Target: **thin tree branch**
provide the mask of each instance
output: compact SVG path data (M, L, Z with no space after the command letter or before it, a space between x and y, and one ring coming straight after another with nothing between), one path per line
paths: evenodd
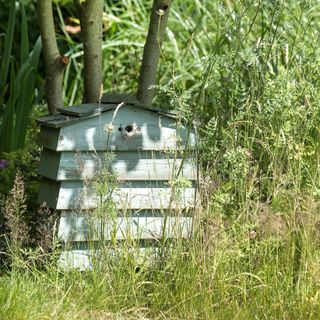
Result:
M81 4L81 28L84 51L84 89L83 102L87 103L90 102L97 102L99 101L102 82L102 26L103 10L104 0L87 0Z
M160 57L162 43L168 19L171 4L171 0L154 0L150 20L147 38L145 43L143 56L139 79L138 83L137 98L141 104L147 105L151 105L154 94L154 90L153 86L156 84L156 78L158 65Z
M61 55L58 48L54 26L53 12L52 7L52 0L39 0L38 4L40 28L46 72L46 78L45 89L49 112L52 114L56 113L58 108L63 106L62 91L62 87L63 73L65 66L69 63L69 59L66 57Z

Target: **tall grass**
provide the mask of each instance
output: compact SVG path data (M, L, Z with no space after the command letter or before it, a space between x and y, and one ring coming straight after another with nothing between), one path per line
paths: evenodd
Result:
M233 225L229 230L221 229L205 241L197 238L185 243L178 242L173 250L150 264L140 264L138 269L132 255L123 252L115 261L111 256L102 269L97 268L89 272L61 272L52 265L47 265L47 269L40 271L25 263L16 262L17 266L10 275L1 277L2 289L0 293L1 315L4 319L48 319L52 318L67 319L83 318L114 319L234 319L317 319L319 314L318 287L319 276L317 246L305 234L305 229L300 229L303 250L300 255L301 263L296 269L296 241L293 229L287 231L285 237L270 239L253 239L242 225Z
M176 0L173 5L169 25L168 38L163 51L157 100L158 104L178 109L198 119L202 173L200 184L203 206L194 216L194 236L187 240L179 239L162 254L155 257L152 263L138 263L132 252L124 250L117 259L109 258L103 267L90 272L62 272L53 261L40 270L33 266L32 253L29 260L16 259L14 271L0 277L0 318L9 319L247 319L320 319L320 276L319 269L320 217L319 180L320 170L319 135L320 131L319 52L319 3L315 1L186 1ZM142 29L146 30L147 6L144 1L128 0L106 7L106 13L112 16L105 46L105 87L120 91L134 89L139 64L132 57L140 57L142 50ZM124 45L128 38L137 42ZM74 51L75 61L82 53ZM71 83L77 83L80 78L71 78Z

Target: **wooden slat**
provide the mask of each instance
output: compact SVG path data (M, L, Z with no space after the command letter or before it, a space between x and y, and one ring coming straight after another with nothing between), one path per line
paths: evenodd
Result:
M124 139L117 128L120 127L121 123L116 124L114 130L109 137L103 127L94 127L91 125L84 124L77 128L72 128L73 132L69 130L67 131L62 131L58 142L57 151L74 151L78 150L83 151L101 151L105 150L118 151L157 150L169 150L178 148L186 143L186 133L181 133L181 138L177 136L177 133L175 129L150 125L146 125L141 122L139 122L134 125L141 128L139 133L129 139ZM195 136L192 132L189 142L193 147L195 144ZM69 126L68 129L72 129ZM181 143L177 142L181 140Z
M105 93L102 97L101 101L104 103L118 103L132 104L140 107L141 108L155 112L167 115L167 116L177 118L179 114L176 110L171 110L163 108L158 108L151 106L147 106L141 105L135 96L136 95L125 93Z
M75 269L77 269L81 271L91 270L93 266L95 261L97 261L98 257L96 259L97 253L98 252L91 250L78 250L74 249L76 250L62 251L58 260L58 264L59 268L66 270Z
M184 146L187 139L187 130L182 128L177 131L175 120L159 114L129 105L119 109L117 113L113 111L106 112L97 117L88 119L84 121L61 128L60 135L58 141L57 151L72 151L81 150L88 151L111 150L160 150L175 149L180 146ZM132 125L135 128L141 129L129 138L124 138L122 132L118 130L120 127L124 128L128 125ZM196 144L194 131L190 133L189 145L193 146ZM110 125L111 131L106 130L106 125Z
M61 183L59 182L51 182L53 181L47 179L43 179L40 186L38 198L38 203L43 204L41 203L46 203L49 208L51 208L55 209L57 205L57 201L60 193L60 187Z
M56 150L56 149L58 145L58 141L60 133L60 129L58 128L54 128L43 126L41 126L40 132L38 138L38 143L42 146L46 147L52 150Z
M88 180L93 179L105 172L109 171L116 175L117 180L170 180L176 177L182 162L182 159L167 159L170 155L160 152L148 152L144 151L138 152L124 151L115 153L116 159L112 161L108 168L109 161L106 153L98 152L93 153L55 152L44 148L42 153L39 168L39 174L50 179L62 181L71 180ZM180 173L184 177L189 180L197 180L196 164L190 159L186 159L183 163L183 167Z
M108 104L88 104L66 107L58 109L62 112L52 115L48 115L40 118L36 121L39 125L51 128L59 128L71 125L100 115L100 113L115 109L117 106L117 104L112 103Z
M194 187L183 189L176 189L174 196L172 188L160 182L154 181L142 182L141 180L129 183L122 183L112 192L112 199L117 209L125 210L128 209L162 209L175 208L182 209L195 206L196 192L196 188ZM109 190L104 190L103 195L99 196L99 186L96 188L91 185L86 187L81 181L67 181L57 182L45 180L41 187L41 200L47 202L51 208L59 210L86 209L94 209L98 207L100 202L105 200L110 195L106 195ZM58 196L51 190L59 190ZM104 184L100 184L100 193L101 188Z
M112 198L115 203L117 209L156 209L179 208L183 208L194 205L195 192L195 188L188 188L180 191L179 199L172 196L172 188L149 188L145 186L132 188L130 186L117 188L113 193ZM79 208L88 209L97 208L100 201L97 191L92 189L93 188L83 189L82 184L76 183L62 182L56 209L64 210L66 209Z
M49 123L53 122L53 123L67 120L68 118L68 117L62 114L58 113L57 114L49 115L44 116L36 120L39 125L45 125Z
M82 117L92 115L98 115L103 112L115 109L118 105L113 103L106 104L93 103L89 104L84 104L73 106L68 106L57 109L64 115L69 115L77 117Z
M77 269L81 271L85 271L92 270L93 267L102 267L108 263L107 259L113 258L117 256L122 253L129 253L134 258L137 265L143 264L144 266L147 264L152 264L155 260L155 258L159 251L157 247L151 247L129 248L124 249L120 247L116 248L92 249L88 245L83 249L75 248L68 250L63 250L58 260L58 265L61 269L68 270L73 269Z
M59 114L50 115L40 118L37 121L38 124L46 127L55 128L60 128L64 126L70 125L70 124L79 122L81 118L77 117L71 116L58 113Z
M72 106L68 106L57 109L61 112L60 113L45 116L38 119L37 123L46 127L59 128L83 121L87 119L94 118L98 116L102 113L110 111L115 109L121 101L123 99L114 99L120 102L115 103L111 101L98 104L87 104ZM151 111L155 113L161 114L174 119L178 119L178 113L174 110L166 110L168 109L150 107L146 106L137 105L134 107L144 110ZM132 104L133 100L125 103Z
M148 240L165 238L188 237L190 236L192 224L192 217L186 217L142 216L117 217L112 219L107 217L103 218L98 218L94 216L77 214L70 212L65 212L61 217L58 230L58 234L59 240L66 242L75 241L79 242L84 241L113 240L138 239L148 239Z
M38 174L46 178L52 179L54 180L58 180L57 178L59 170L60 162L61 158L61 154L60 152L56 152L52 150L46 148L45 147L41 153L39 166L38 170Z

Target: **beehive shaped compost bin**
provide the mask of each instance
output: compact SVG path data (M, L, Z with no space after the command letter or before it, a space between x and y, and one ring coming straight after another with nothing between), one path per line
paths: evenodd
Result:
M43 178L38 201L45 202L50 208L62 211L58 229L58 236L63 245L63 251L59 262L80 268L91 267L90 249L92 243L104 243L114 240L121 245L123 239L136 239L144 243L159 238L189 237L191 231L192 217L191 213L196 201L197 164L192 155L196 140L194 129L187 125L182 124L177 114L172 111L139 106L134 99L123 95L116 96L108 95L103 98L101 104L85 104L77 106L61 108L59 114L48 116L38 120L41 130L39 139L43 149L40 162L39 173Z

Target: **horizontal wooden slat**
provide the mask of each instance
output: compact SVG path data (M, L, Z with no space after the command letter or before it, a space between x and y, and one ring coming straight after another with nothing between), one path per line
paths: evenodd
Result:
M60 113L45 116L38 119L37 122L40 125L53 128L60 128L72 124L77 123L84 120L98 116L102 113L110 111L115 109L120 103L125 102L125 104L137 104L137 101L134 97L134 100L128 102L126 98L121 100L121 97L109 102L104 101L100 104L96 103L89 104L85 104L73 106L66 106L58 109ZM135 106L143 110L146 110L161 114L175 119L179 116L177 111L161 108L157 108L146 106L139 105Z
M71 123L77 122L81 119L78 117L70 117L66 115L60 113L56 113L58 114L48 115L37 119L37 123L42 126L53 128L59 128L63 126L68 125Z
M122 103L135 105L141 108L155 112L164 114L170 117L178 118L180 113L176 110L171 110L163 108L156 108L152 106L145 106L140 104L135 95L126 93L105 93L102 97L101 101L104 103L109 103L107 104L114 103L118 104Z
M72 106L65 106L57 109L62 113L62 114L67 115L84 118L82 117L93 115L91 116L97 115L103 112L115 109L118 105L114 103L103 104L95 103L91 103L89 104L84 104Z
M143 181L137 181L130 183L123 183L118 185L111 195L106 194L111 191L106 189L107 183L94 186L85 186L81 181L71 181L55 182L45 179L40 188L41 192L39 198L41 202L45 201L50 207L58 210L81 209L93 209L98 207L100 203L104 201L107 197L111 197L117 209L125 210L128 209L158 209L177 208L182 209L195 206L196 188L194 187L182 189L176 187L174 195L172 187L163 183L155 181L141 182ZM58 191L58 196L54 197Z
M185 208L194 204L195 192L195 188L189 188L181 190L179 195L174 196L171 187L147 187L147 185L141 185L139 188L136 184L133 188L131 185L126 186L124 185L114 190L112 197L117 209L157 209L178 208ZM83 189L82 184L75 182L62 182L56 209L64 210L67 209L78 208L89 209L96 208L101 200L100 199L97 189L91 188ZM102 195L102 202L108 196Z
M144 265L153 263L159 251L157 247L147 247L129 248L125 248L120 247L116 248L90 249L90 245L85 247L87 248L81 249L75 248L67 250L63 250L58 260L58 266L62 269L68 270L73 269L77 269L81 271L85 271L90 270L94 267L102 267L108 263L107 259L113 258L117 256L122 253L129 253L136 260L134 260L137 265L143 264Z
M64 242L77 241L119 240L132 239L155 239L166 238L187 237L191 234L192 218L190 217L139 216L117 217L113 219L106 217L102 218L98 218L94 216L77 214L70 212L65 212L60 219L58 234L59 239Z
M37 123L42 126L52 128L59 128L73 124L78 123L87 119L96 117L98 115L102 112L104 112L115 109L117 106L117 104L112 103L110 104L87 104L75 106L61 108L63 112L52 115L49 115L42 117L37 120Z
M160 150L175 149L180 146L183 149L187 140L191 147L195 145L195 134L193 130L190 134L190 138L187 139L188 131L186 128L176 128L176 121L166 116L147 110L132 106L126 106L119 109L106 112L98 116L81 121L61 128L57 140L56 151L71 151L82 150L86 151L115 150ZM124 137L123 132L118 130L120 127L124 128L128 125L131 125L135 128L140 128L130 135L130 137ZM43 146L52 149L52 144L45 139L40 137ZM110 129L106 131L106 126ZM44 129L43 134L46 133Z
M118 180L170 180L176 177L182 162L182 159L170 159L168 154L157 152L134 152L126 151L118 152L113 155L117 158L110 163L107 153L98 152L94 153L54 152L45 148L42 153L39 168L39 174L47 178L60 181L73 180L88 180L93 179L100 175L109 171L114 174ZM186 159L183 163L182 169L179 175L189 180L197 180L197 175L196 164L190 159Z

